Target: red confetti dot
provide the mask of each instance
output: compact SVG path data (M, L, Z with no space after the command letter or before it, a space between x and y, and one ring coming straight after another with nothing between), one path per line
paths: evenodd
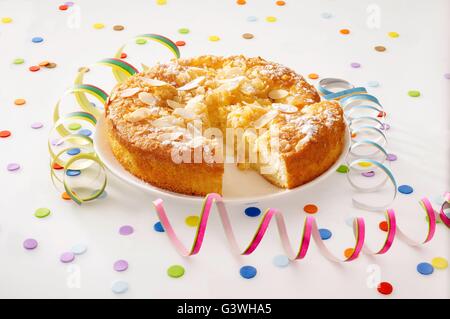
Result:
M0 138L6 138L10 136L11 134L11 132L7 130L2 130L4 131L0 131Z
M388 295L392 293L393 289L392 285L390 283L386 282L381 282L378 286L377 288L378 292L384 295Z
M68 9L68 5L60 5L59 8L59 10L64 11L66 11Z
M175 45L176 44L178 46L185 46L186 42L184 41L176 41Z
M304 211L309 214L313 214L317 213L318 209L319 208L315 205L313 204L309 204L304 206Z
M55 162L54 164L53 162L53 169L58 170L65 168L64 167Z
M33 66L29 67L29 69L31 72L35 72L40 70L40 67L38 66Z
M385 221L383 221L379 223L379 228L383 231L387 232L389 227L388 228L388 223Z
M123 59L127 58L127 54L123 52L122 54L121 52L121 59Z
M386 112L382 111L380 111L377 116L377 117L382 118L380 117L385 117L386 116Z

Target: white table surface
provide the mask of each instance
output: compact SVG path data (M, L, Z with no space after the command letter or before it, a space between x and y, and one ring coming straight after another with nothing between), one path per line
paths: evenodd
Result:
M449 21L450 3L446 0L420 1L390 1L386 0L370 1L288 1L285 7L279 7L269 0L248 0L246 5L238 6L234 1L168 0L167 5L159 6L153 1L75 1L78 7L64 12L58 10L59 1L0 0L0 17L13 17L13 23L0 25L0 130L11 130L12 136L0 141L0 298L7 298L267 298L356 297L367 298L450 298L449 270L436 270L430 277L417 274L416 265L437 256L450 257L448 230L441 223L432 242L416 249L398 240L386 255L373 257L364 255L352 263L338 264L326 260L313 244L306 259L282 269L272 265L273 256L283 253L275 226L270 228L264 241L253 255L236 259L230 254L218 216L212 214L203 249L197 257L181 258L171 246L165 234L155 232L152 225L158 220L151 203L156 197L110 176L106 198L81 206L62 200L49 179L47 139L52 123L52 109L57 99L70 85L79 67L113 55L118 47L134 36L143 33L159 33L188 44L180 49L183 57L207 54L261 56L284 64L305 75L315 71L322 77L342 77L359 86L376 79L381 87L368 89L381 100L388 114L389 132L389 151L399 156L392 168L399 183L413 186L414 194L398 196L392 206L397 212L399 225L412 236L424 239L426 228L423 212L417 202L423 195L433 199L449 190L449 125L449 82L443 75L449 72ZM351 229L344 222L350 216L363 216L367 223L369 244L374 247L382 243L382 234L377 228L384 215L359 210L351 206L353 191L342 174L335 173L324 182L290 197L259 203L260 208L275 207L285 212L290 233L297 244L304 214L301 207L313 202L321 209L316 215L319 225L332 230L333 236L327 243L339 257L352 240ZM195 233L183 223L186 216L199 213L200 205L171 200L164 203L177 230L188 246ZM243 214L244 205L229 207L236 235L244 248L259 221ZM393 283L394 294L384 297L366 284L377 268L381 279ZM59 255L81 241L89 250L69 265L59 262ZM59 64L56 69L30 73L28 66L49 59ZM259 274L248 281L239 276L239 267L245 264L256 266ZM171 264L182 264L187 271L182 278L172 279L165 274ZM115 279L129 282L129 290L123 295L112 294L110 286ZM117 259L126 259L131 266L123 273L115 272L111 266ZM37 239L40 247L33 251L22 249L22 241L29 237ZM37 207L49 207L52 212L48 218L38 219L32 215ZM118 228L126 223L136 228L134 234L127 237L118 235ZM155 62L150 51L135 47L147 65ZM7 172L6 164L16 162L22 166L18 172ZM20 97L28 100L24 107L15 107L13 101ZM34 131L30 126L35 121L44 122L44 128ZM409 97L407 91L414 89L421 91L420 98ZM246 32L254 33L255 39L245 41L240 35ZM46 40L38 45L30 42L33 36L41 36ZM17 57L25 58L25 65L14 65L10 62ZM114 24L122 24L127 28L120 33L112 30ZM92 29L92 23L103 22L106 27L101 30ZM388 50L381 54L372 48L383 44ZM386 36L389 31L397 31L401 37L394 39ZM184 36L176 31L182 27L190 28L190 33ZM351 34L345 37L338 32L342 28L350 28ZM222 39L217 42L208 41L209 35L218 35ZM265 22L265 16L276 16L276 23ZM361 62L361 69L350 68L350 62ZM329 19L321 18L323 11L334 15ZM247 16L259 17L257 22L247 22ZM72 285L77 277L81 285ZM379 25L367 24L368 19Z

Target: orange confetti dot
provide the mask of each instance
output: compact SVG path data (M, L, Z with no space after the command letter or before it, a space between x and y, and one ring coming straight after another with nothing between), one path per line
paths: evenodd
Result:
M239 5L245 5L246 3L246 1L244 0L238 0L235 2Z
M71 200L71 197L65 192L64 191L61 195L61 198L65 200Z
M311 79L318 79L319 77L319 75L315 73L311 73L307 76Z
M43 61L39 63L39 66L46 66L50 64L50 62L48 61Z
M309 204L304 206L304 211L309 214L314 214L318 212L318 207L315 205L313 204Z
M351 136L353 138L354 138L358 135L356 133L352 133Z
M40 67L38 66L33 66L29 67L29 69L31 72L35 72L40 70Z
M344 255L346 258L350 258L352 255L354 251L354 249L352 248L347 248L346 250L345 248Z
M346 35L350 34L350 30L348 29L341 29L339 32L342 34Z
M184 41L177 41L174 43L178 46L185 46L186 44L186 42Z
M285 1L276 1L276 5L280 6L284 6L286 3Z
M122 58L120 59L124 59L127 58L127 54L123 52L123 54L122 52L120 57Z
M387 232L389 227L387 222L385 221L383 221L379 223L379 228L383 231Z
M53 162L53 169L59 170L64 168L64 167L55 162L54 164Z
M14 103L15 105L20 106L25 104L26 102L26 100L21 98L19 98L15 100Z

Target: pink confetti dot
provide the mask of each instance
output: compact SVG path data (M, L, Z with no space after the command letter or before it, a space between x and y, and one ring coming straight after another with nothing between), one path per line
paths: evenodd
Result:
M122 236L127 236L132 234L134 231L133 227L129 225L123 225L125 226L121 226L119 230L119 234L124 235Z
M391 154L388 154L386 159L389 161L395 161L397 160L397 156L395 154L389 153Z
M8 171L16 171L20 169L20 165L16 163L11 163L9 164L8 164L6 168L7 168Z
M63 263L69 263L73 261L75 257L74 253L70 252L67 252L63 253L60 257L60 261Z
M114 263L113 268L114 270L120 272L124 271L128 269L128 262L125 260L119 260Z
M372 177L376 174L375 173L374 171L367 171L369 172L364 172L363 171L362 176L367 177Z
M350 64L352 68L360 68L361 66L361 64L356 62L354 62Z
M38 242L34 239L31 238L27 239L23 242L23 247L28 250L32 250L36 248L38 246Z
M40 122L34 122L36 123L32 123L31 126L32 129L39 129L43 127L43 124Z
M445 75L444 73L444 77L447 79L450 79L450 73L446 73Z

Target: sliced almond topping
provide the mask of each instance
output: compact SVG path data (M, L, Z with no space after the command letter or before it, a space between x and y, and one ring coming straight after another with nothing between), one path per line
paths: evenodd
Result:
M184 106L184 105L173 100L168 100L170 99L166 100L167 104L167 105L173 109L179 108L183 108Z
M156 79L154 79L146 78L144 76L143 81L151 86L158 87L162 86L169 85L169 83Z
M204 76L200 76L193 80L194 81L189 82L181 87L178 88L178 90L183 91L185 91L193 89L199 86L200 84L205 78Z
M148 105L155 105L155 104L157 101L156 97L151 94L147 92L140 92L138 96L140 100L144 103Z
M194 119L196 116L197 115L193 112L187 109L183 108L176 108L173 112L172 114L178 115L186 119Z
M161 128L170 127L174 126L174 122L173 119L175 119L171 116L166 116L152 121L151 123L153 127L157 128Z
M130 97L134 95L140 91L141 91L141 89L137 87L133 88L129 88L122 91L120 95L122 97Z
M278 103L273 103L272 106L273 109L280 111L284 113L294 113L298 111L298 109L296 106L288 104Z
M163 141L172 141L177 139L183 135L183 133L181 132L173 132L169 133L164 133L158 136L158 140Z
M281 89L277 89L279 90L273 90L268 93L270 94L268 94L271 99L281 99L285 97L289 94L288 91Z
M237 76L237 77L226 79L219 80L216 82L220 83L224 84L223 83L235 82L239 82L245 79L245 77L243 76Z
M126 115L126 120L128 120L132 122L137 122L145 119L149 117L152 113L152 112L150 109L146 108L139 108L133 112Z
M253 126L256 128L261 128L263 127L271 121L278 115L278 111L276 110L271 110L265 114L255 121L253 122Z

